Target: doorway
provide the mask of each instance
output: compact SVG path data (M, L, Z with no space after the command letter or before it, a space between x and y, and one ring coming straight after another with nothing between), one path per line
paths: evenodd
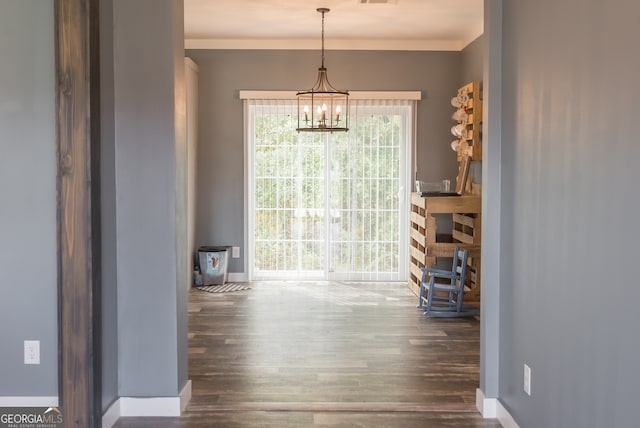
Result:
M251 279L295 279L399 281L407 279L407 208L411 139L413 132L413 103L406 101L387 102L371 101L354 101L350 107L350 131L346 133L297 133L295 124L297 103L291 100L250 100L247 112L249 259Z

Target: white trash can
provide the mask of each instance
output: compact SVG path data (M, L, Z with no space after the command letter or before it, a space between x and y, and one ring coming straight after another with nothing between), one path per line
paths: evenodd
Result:
M203 285L221 285L226 283L228 274L227 272L230 247L226 246L203 246L198 249L198 261L203 281Z

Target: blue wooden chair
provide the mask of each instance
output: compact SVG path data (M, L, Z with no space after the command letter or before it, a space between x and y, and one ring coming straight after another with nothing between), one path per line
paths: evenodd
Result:
M420 288L418 308L425 309L425 315L436 317L456 317L475 316L479 314L479 310L472 306L463 304L466 273L469 250L456 247L454 253L452 267L450 271L432 268L422 268L423 274ZM437 279L444 279L449 282L436 282Z
M453 258L452 266L451 270L435 268L433 267L426 267L422 268L422 278L420 284L420 288L418 298L418 309L423 309L426 307L422 304L426 301L430 280L428 279L433 275L438 275L439 278L448 278L456 268L458 264L458 259L460 251L459 247L455 247Z

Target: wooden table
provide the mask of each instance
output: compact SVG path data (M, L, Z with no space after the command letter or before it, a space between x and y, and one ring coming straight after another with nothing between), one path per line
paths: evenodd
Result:
M409 274L409 287L417 296L422 275L421 267L433 267L436 263L436 258L441 257L452 258L455 246L470 250L470 254L467 275L467 293L465 293L465 301L478 301L480 290L481 221L481 197L474 195L439 197L422 197L417 193L413 193L411 198L410 237L409 257L410 261ZM448 230L439 230L435 215L446 214L451 215L453 227Z

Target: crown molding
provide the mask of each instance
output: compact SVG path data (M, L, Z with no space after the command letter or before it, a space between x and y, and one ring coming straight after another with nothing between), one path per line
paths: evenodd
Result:
M461 40L418 40L414 39L400 40L391 39L377 40L334 39L325 42L326 50L366 50L389 51L461 51L469 42ZM245 50L320 50L318 39L194 39L186 38L185 43L185 49Z

